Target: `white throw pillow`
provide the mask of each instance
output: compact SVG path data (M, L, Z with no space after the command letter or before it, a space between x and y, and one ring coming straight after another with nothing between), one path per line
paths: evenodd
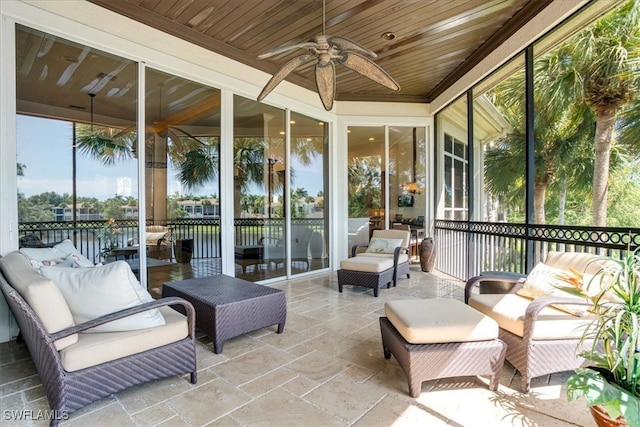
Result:
M559 288L566 287L575 287L577 283L572 283L571 279L575 279L572 273L563 270L548 266L543 263L538 263L528 275L522 287L516 294L532 299L543 296L550 296L574 298L580 298ZM576 316L584 316L590 313L590 306L554 304L553 306Z
M43 266L40 270L44 276L51 279L59 288L67 301L75 322L79 324L98 317L147 302L153 301L152 297L140 284L132 272L129 265L123 261L117 261L103 266L88 268L60 268ZM85 332L111 332L144 329L152 327L164 325L165 321L159 310L153 309L95 327Z
M157 245L158 241L159 240L165 238L166 232L147 232L145 236L146 242L149 246L149 244L153 245Z
M19 250L31 260L40 261L59 259L65 259L72 255L75 263L81 267L93 267L94 265L90 260L80 253L69 239L67 239L50 248L23 248Z
M42 260L42 261L30 259L30 263L34 268L38 269L44 265L46 266L65 267L74 267L74 261L72 255L64 259L57 258L55 259Z
M368 246L366 250L367 253L377 253L394 254L395 248L401 246L403 242L403 239L395 239L387 238L373 237L370 241Z

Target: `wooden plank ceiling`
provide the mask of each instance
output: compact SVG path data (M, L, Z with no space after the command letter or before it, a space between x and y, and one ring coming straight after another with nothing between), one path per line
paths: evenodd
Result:
M399 83L401 91L394 92L341 65L337 65L337 100L417 102L430 102L509 36L548 5L550 0L326 0L325 34L346 37L376 52L378 57L375 61ZM323 33L323 0L88 0L93 3L273 75L289 59L305 53L304 49L298 49L258 61L258 55L278 46L308 41ZM285 80L316 91L312 64L295 69ZM386 33L393 33L396 37L390 41L382 37Z

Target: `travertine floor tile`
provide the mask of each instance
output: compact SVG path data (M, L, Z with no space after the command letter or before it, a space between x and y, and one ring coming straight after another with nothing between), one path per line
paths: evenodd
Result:
M333 378L320 386L303 397L304 400L343 420L348 424L351 424L383 398L385 394L381 390L364 385L342 375Z
M292 370L297 372L305 377L317 382L323 382L333 377L348 368L351 364L346 361L341 361L318 351L314 351L291 363L287 367Z
M167 403L178 415L190 425L195 425L199 426L207 424L223 416L228 414L251 400L250 396L221 379L218 379L205 384L169 400Z
M416 400L409 395L406 376L394 358L387 360L383 355L378 318L384 315L384 301L411 298L463 298L462 283L413 270L410 279L400 279L396 288L382 290L378 298L374 298L370 290L348 286L343 293L337 292L336 273L273 284L286 292L288 311L284 334L277 334L275 325L226 341L222 355L213 353L211 339L199 333L196 353L198 365L198 384L190 385L188 375L176 376L131 388L92 404L71 415L61 426L165 426L170 427L193 426L348 426L478 426L569 427L594 425L584 401L567 403L565 382L570 373L559 373L534 379L530 394L520 394L520 376L508 362L501 373L499 391L488 391L486 379L475 377L445 379L423 382L421 394ZM0 406L3 410L34 411L50 409L25 345L12 342L0 344ZM36 427L49 425L47 420L15 421L0 418L0 426Z
M242 408L234 412L233 418L238 420L242 425L259 426L268 426L297 427L304 425L324 426L328 427L335 426L343 427L345 423L301 399L281 389L279 389L259 398ZM266 418L264 414L270 414Z
M435 427L448 426L447 419L438 413L418 404L412 404L405 401L386 396L369 411L356 421L353 425L357 427L398 426L424 426Z
M258 377L284 366L291 360L291 356L285 352L269 346L264 346L258 350L250 352L229 360L219 365L216 370L221 377L233 385L239 386L249 382Z

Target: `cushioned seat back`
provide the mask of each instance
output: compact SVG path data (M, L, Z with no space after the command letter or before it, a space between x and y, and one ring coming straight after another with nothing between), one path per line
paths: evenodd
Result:
M545 262L547 266L569 271L569 267L582 273L595 274L602 268L603 263L593 262L593 261L598 259L598 256L590 253L562 252L558 252L550 251L547 256Z
M146 226L145 231L145 239L148 245L157 245L160 239L165 239L159 244L168 244L169 241L171 241L171 231L168 227L159 225L153 225L151 226Z
M291 226L291 249L292 257L301 257L305 258L310 257L309 248L309 243L313 232L309 227L303 226Z
M21 252L13 251L0 259L0 269L9 283L24 299L39 318L48 333L54 333L75 325L70 309L64 297L53 281L42 276L33 268L29 259ZM78 336L75 334L55 342L56 349L60 350L78 341Z
M372 235L372 239L377 237L379 238L392 239L403 239L402 247L408 247L410 240L410 231L392 229L390 230L375 230Z

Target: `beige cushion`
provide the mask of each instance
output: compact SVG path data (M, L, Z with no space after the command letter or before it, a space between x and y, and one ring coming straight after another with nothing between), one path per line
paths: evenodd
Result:
M393 265L394 254L377 253L373 253L365 252L364 253L360 253L355 256L358 258L370 258L387 259L391 260ZM409 261L408 254L404 253L400 253L398 259L398 265Z
M366 253L394 254L395 249L403 244L403 239L394 239L377 237L373 237L370 241L368 246L366 250Z
M129 265L123 261L118 261L102 266L90 268L77 268L41 267L41 271L44 276L53 280L65 297L76 323L82 323L95 318L144 303L153 301L152 297L140 284L133 274ZM144 329L164 324L164 319L158 310L150 310L92 328L89 332L108 332Z
M582 277L576 277L572 272L551 267L543 263L538 263L527 276L522 288L517 291L517 295L532 299L542 296L552 296L568 298L578 298L577 296L563 290L562 288L571 288L577 291L582 285ZM577 316L585 316L589 314L589 306L574 305L554 304L554 307L562 310ZM585 298L581 300L587 301Z
M48 333L54 333L75 325L73 317L64 297L53 281L46 278L33 269L29 260L23 253L13 251L0 259L0 268L9 283L26 301L38 317ZM56 349L60 350L78 341L78 333L59 340L55 342Z
M378 273L393 268L394 264L392 259L386 257L382 258L372 257L364 257L357 256L341 261L340 265L341 269L375 273Z
M148 245L156 245L158 244L158 240L165 238L165 237L167 233L165 232L146 232L145 238Z
M68 238L51 248L23 248L19 250L31 260L41 261L59 259L65 259L71 256L75 263L80 267L92 267L94 264L77 250L73 244Z
M398 331L409 343L418 344L478 341L491 340L498 338L498 325L495 321L457 300L449 299L424 299L420 300L393 300L385 303L385 315Z
M403 239L402 247L409 247L410 237L410 232L403 230L397 230L391 229L389 230L374 230L372 234L372 238Z
M186 317L169 307L163 307L159 310L166 321L165 325L152 328L131 331L94 334L80 333L78 342L60 352L61 361L65 370L71 372L148 350L178 341L188 336L188 326Z
M500 327L522 338L524 331L524 318L527 307L532 300L515 294L481 294L472 296L469 300L469 306L496 320ZM555 339L578 338L582 336L585 326L591 323L593 317L578 317L552 307L545 307L538 315L533 332L533 340L550 340Z
M600 270L604 264L598 260L598 256L593 254L573 252L556 252L552 251L547 254L547 256L544 263L548 266L568 271L570 267L581 273L594 274Z

